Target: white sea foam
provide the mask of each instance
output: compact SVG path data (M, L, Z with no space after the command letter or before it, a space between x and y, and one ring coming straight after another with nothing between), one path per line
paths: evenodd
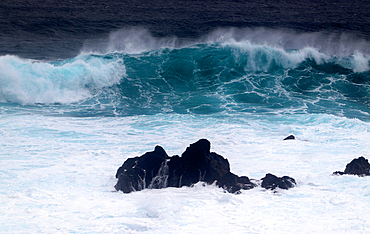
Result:
M288 29L273 29L260 27L262 28L220 28L201 38L201 41L206 42L230 42L235 41L240 42L247 41L253 44L282 48L286 50L300 50L306 48L314 48L321 52L331 56L347 57L357 52L367 55L370 55L369 42L364 39L348 34L341 33L319 32L298 32Z
M0 115L1 152L0 157L0 229L2 233L118 233L225 233L366 233L370 226L367 216L369 212L370 178L353 176L331 176L332 171L344 170L346 163L358 156L370 157L369 123L358 120L325 115L266 116L262 118L251 116L237 116L220 118L185 115L160 115L114 118L60 118L30 115ZM117 169L127 158L141 155L159 145L163 146L169 155L181 154L189 144L200 138L207 138L212 142L211 150L228 158L232 172L258 179L270 172L279 176L288 175L296 179L299 185L292 189L275 193L258 188L246 191L239 195L229 194L214 186L204 186L200 183L191 188L171 188L156 190L147 190L126 194L113 191L116 180L114 176ZM299 140L282 141L289 134L294 134Z
M113 85L118 83L125 73L125 67L120 59L105 59L88 55L81 55L69 60L57 62L36 61L29 59L22 59L16 56L0 56L0 100L13 102L21 104L31 104L40 103L44 104L59 103L67 104L83 100L93 95L92 91Z
M369 67L370 57L364 55L361 53L357 52L347 58L342 58L339 60L339 64L347 68L352 69L356 72L364 72L369 71Z
M313 47L307 47L296 50L287 50L280 47L273 47L261 44L254 44L249 41L238 41L231 39L223 43L222 46L236 48L235 53L236 57L248 56L249 60L245 69L255 71L262 71L267 72L273 64L282 66L284 68L295 68L300 64L306 60L312 60L319 65L329 63L337 64L345 68L353 70L355 72L365 72L369 71L370 57L358 52L345 57L340 56L338 57L326 54Z
M320 64L331 61L331 57L325 54L321 53L317 50L313 48L308 47L300 50L288 51L281 48L267 46L265 45L253 44L249 41L241 41L229 40L221 45L227 47L231 47L239 49L234 54L239 57L248 56L248 62L246 68L247 70L258 71L267 71L274 64L281 66L284 68L295 68L301 63L308 59L312 59L318 64Z

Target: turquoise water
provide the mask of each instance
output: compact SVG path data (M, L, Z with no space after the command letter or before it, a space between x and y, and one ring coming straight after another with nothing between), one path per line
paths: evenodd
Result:
M3 112L12 111L12 108L26 109L54 114L79 117L149 115L161 113L221 115L237 114L286 115L312 113L325 113L368 121L370 100L367 94L370 90L369 69L369 57L366 51L355 50L351 53L340 53L340 51L322 52L317 48L305 46L295 49L288 49L265 43L259 44L244 38L237 40L233 37L221 40L214 36L212 40L191 43L174 39L158 39L150 36L149 32L135 32L139 35L117 42L113 35L104 46L86 46L79 55L70 59L51 61L25 59L9 55L0 57L1 71L0 99Z

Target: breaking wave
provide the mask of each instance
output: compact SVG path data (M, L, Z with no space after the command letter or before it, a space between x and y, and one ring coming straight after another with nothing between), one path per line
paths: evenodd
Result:
M227 113L276 113L280 114L299 113L328 113L347 116L368 115L370 104L368 94L370 90L369 56L364 46L367 42L353 39L351 45L349 39L332 35L331 41L327 46L319 43L324 35L310 34L300 34L262 29L256 30L247 29L238 31L234 29L220 30L196 40L188 40L176 38L155 38L147 30L138 28L128 28L112 33L107 39L87 42L78 56L70 59L57 61L37 61L8 55L0 57L0 97L2 102L6 102L31 105L39 103L50 105L79 103L86 106L94 102L112 103L115 115L126 115L168 113L194 113L198 114ZM334 51L335 44L347 50Z

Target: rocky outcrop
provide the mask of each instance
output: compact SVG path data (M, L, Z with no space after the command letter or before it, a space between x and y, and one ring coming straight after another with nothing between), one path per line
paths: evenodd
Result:
M117 170L116 177L118 181L114 188L118 191L122 191L125 193L142 190L148 188L156 189L168 187L175 187L190 186L199 182L204 182L208 184L216 183L216 185L231 193L236 193L243 189L253 189L257 185L251 182L248 177L235 175L230 170L230 166L228 160L214 152L210 152L210 142L205 139L202 139L190 145L181 156L175 156L169 157L163 148L159 146L155 147L154 151L146 153L140 157L130 158L125 161L121 167ZM287 177L277 178L277 182L270 182L269 178L274 175L268 174L267 179L262 179L262 185L267 184L265 188L270 189L274 189L278 187L283 189L287 189L293 187L295 183L294 179Z
M288 176L278 177L269 173L265 175L265 177L261 179L262 181L261 187L268 189L272 189L272 190L276 188L284 189L288 189L294 187L296 184L295 180L292 178Z
M168 156L162 147L156 146L154 151L146 153L140 157L131 158L127 159L121 167L117 171L116 176L119 180L115 186L116 190L120 190L127 193L134 191L138 191L147 188L157 188L164 187L160 184L166 183L165 179L160 180L159 178L161 174L165 169L164 165Z
M369 176L370 174L370 165L367 159L365 159L362 155L360 158L354 159L349 163L347 164L344 172L337 171L332 174L339 175L343 175L345 174L363 176Z

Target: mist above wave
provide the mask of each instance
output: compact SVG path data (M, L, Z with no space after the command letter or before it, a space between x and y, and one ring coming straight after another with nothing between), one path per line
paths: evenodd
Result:
M163 48L181 48L197 44L214 43L227 43L236 42L241 43L246 42L257 45L263 45L280 48L286 50L300 50L306 48L314 48L319 51L328 55L341 56L349 56L355 53L360 53L366 55L370 55L370 43L364 39L357 36L346 33L336 33L323 31L321 32L315 32L303 33L288 29L254 28L220 28L198 38L180 38L175 36L159 37L153 36L150 31L142 27L127 27L111 32L108 37L97 40L87 40L82 47L82 52L96 52L105 53L118 51L121 52L138 54L147 51L157 50Z
M139 54L167 49L177 49L193 47L204 44L211 45L231 46L240 50L238 53L248 52L252 58L249 58L251 62L249 69L256 70L266 70L265 65L259 64L267 61L269 63L273 62L286 68L290 68L295 67L302 62L308 59L313 59L318 64L329 62L335 63L347 69L351 69L356 72L363 72L369 70L370 53L370 43L364 39L348 34L342 34L325 32L301 33L286 29L252 28L221 28L201 37L197 39L179 38L175 36L163 37L154 37L147 29L140 27L128 27L110 33L108 37L97 40L86 41L80 53L98 53L103 54L110 53ZM252 60L256 60L254 65Z

